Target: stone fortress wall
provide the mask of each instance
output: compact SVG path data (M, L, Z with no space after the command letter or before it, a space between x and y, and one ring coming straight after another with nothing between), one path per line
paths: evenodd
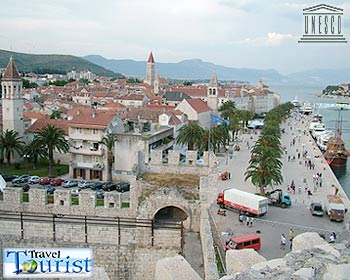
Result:
M22 189L6 188L0 201L0 214L4 214L0 220L0 232L1 248L14 247L93 247L96 265L105 269L110 279L154 279L155 263L161 258L178 255L181 251L182 241L182 227L165 228L152 224L152 220L157 212L162 208L172 206L180 209L186 213L188 218L184 223L185 228L195 231L200 231L207 218L202 216L203 209L207 208L215 195L211 190L210 186L216 183L218 177L211 174L217 174L215 155L205 152L201 163L197 164L197 151L187 151L185 163L180 163L180 153L173 151L169 151L168 163L163 163L162 152L153 150L150 163L145 166L142 172L160 173L187 174L200 175L200 182L197 200L186 200L176 186L171 186L166 191L160 188L141 201L140 196L141 191L147 182L133 178L131 182L130 201L130 208L122 208L122 193L105 193L104 206L96 206L96 197L94 192L84 190L80 192L78 197L79 205L72 205L72 196L70 190L56 190L54 194L54 203L48 203L46 190L40 189L30 189L28 193L29 202L22 202ZM210 248L212 242L210 234L206 234L201 237L203 248L203 258L211 260L215 259L214 251ZM213 269L208 262L204 262L205 275L213 274ZM17 215L16 219L10 219L6 216L9 211ZM145 227L141 226L145 218L150 225ZM123 220L130 222L131 226L122 226ZM43 217L40 218L28 217L29 213ZM79 215L78 222L70 222ZM24 213L21 220L19 214ZM145 267L144 263L150 264Z

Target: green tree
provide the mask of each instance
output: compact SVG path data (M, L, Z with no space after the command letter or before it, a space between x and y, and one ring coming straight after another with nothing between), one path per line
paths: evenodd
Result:
M249 120L252 120L254 118L254 114L251 112L247 110L239 110L239 117L240 119L243 123L243 128L247 126Z
M50 114L50 119L60 119L62 112L61 110L56 110L52 111L51 116Z
M22 78L23 86L23 88L37 88L38 86L38 84L34 82L32 82L26 79Z
M84 78L82 78L78 81L81 83L85 85L87 85L89 82L89 80Z
M108 174L107 177L109 182L113 181L112 180L112 176L113 158L113 149L115 145L116 139L112 134L107 134L107 135L103 137L100 143L106 146L107 150L107 170Z
M8 166L9 165L11 164L11 157L15 157L15 153L20 154L21 154L23 145L25 143L20 139L22 139L16 131L6 129L1 135L0 140L0 146L2 157L2 158L6 158Z
M36 169L36 165L40 157L41 158L46 158L48 157L48 153L46 149L46 148L39 144L36 138L34 136L34 139L26 145L23 148L23 152L22 150L23 155L28 161L33 163L33 169Z
M251 181L254 185L259 187L260 194L263 195L265 194L265 187L270 184L275 183L279 184L283 182L283 178L281 173L282 163L276 154L274 148L270 147L258 146L252 153L252 154L247 171L245 173L245 180L251 179Z
M53 177L53 169L54 161L53 156L54 150L56 150L61 153L65 153L69 150L69 146L64 136L64 131L61 129L54 126L55 125L48 124L47 126L42 128L37 132L35 136L36 138L36 143L47 150L49 163L49 177Z
M183 145L187 145L189 150L193 150L202 148L203 147L203 143L204 129L197 124L196 122L191 121L186 125L182 126L179 130L179 133L177 137L177 143Z
M221 147L225 147L229 143L230 137L228 127L224 125L218 125L218 126L210 128L209 130L205 130L205 134L204 139L206 140L204 150L208 150L210 144L210 150L214 151L215 152L221 148Z
M192 82L187 80L183 82L183 85L186 86L192 86Z
M225 119L229 121L234 116L237 111L237 109L234 101L229 100L229 101L224 102L220 108L219 107L220 116Z
M252 149L251 157L247 171L245 173L245 180L251 179L253 184L259 187L260 193L264 195L266 186L273 183L280 184L283 182L283 177L281 172L282 166L281 158L283 153L280 141L281 136L280 125L293 107L292 103L287 103L278 106L266 114L264 122L264 126L258 140Z

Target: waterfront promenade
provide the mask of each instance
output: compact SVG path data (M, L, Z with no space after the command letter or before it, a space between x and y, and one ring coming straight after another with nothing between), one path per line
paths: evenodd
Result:
M347 208L350 209L349 201L340 185L308 131L310 117L301 119L290 118L281 126L286 130L282 137L282 145L286 151L283 156L283 167L282 172L284 181L281 185L272 187L282 189L286 192L293 179L296 187L294 192L290 190L292 201L292 206L286 209L270 206L268 212L264 217L254 219L253 228L238 224L238 212L227 210L227 216L220 216L216 214L218 207L214 202L211 209L215 219L218 231L223 243L231 236L259 231L262 239L262 248L260 253L268 259L282 257L290 250L280 250L280 236L283 232L288 240L287 247L289 249L289 229L293 228L295 235L303 232L314 231L324 234L328 240L330 234L336 231L338 240L349 239L349 210L344 222L331 222L326 214L322 217L316 217L311 215L309 208L310 202L324 202L327 195L336 193L333 184L339 188L338 194L343 200ZM244 182L244 174L247 168L250 157L250 150L247 144L251 147L258 138L259 131L256 133L244 134L240 136L241 143L239 152L234 152L232 158L226 157L219 158L219 171L231 171L231 179L226 181L219 181L217 192L230 188L235 188L253 193L259 192L249 180ZM322 173L322 187L315 189L312 176L317 173ZM308 151L308 157L315 165L314 169L310 169L305 166L305 160L302 156L303 151ZM308 195L305 191L306 185L313 195ZM295 145L290 145L295 139ZM302 189L299 193L299 184ZM300 152L300 159L297 158ZM270 186L268 191L272 190Z

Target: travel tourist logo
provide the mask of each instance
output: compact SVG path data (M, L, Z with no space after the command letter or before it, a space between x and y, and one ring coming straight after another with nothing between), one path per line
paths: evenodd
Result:
M301 43L347 43L346 39L342 33L342 23L343 9L328 5L324 4L318 5L303 9L304 23L304 33L298 42Z
M92 249L84 248L75 249L65 248L54 249L42 248L33 248L29 249L21 248L8 248L3 250L3 278L85 278L92 277L93 254Z

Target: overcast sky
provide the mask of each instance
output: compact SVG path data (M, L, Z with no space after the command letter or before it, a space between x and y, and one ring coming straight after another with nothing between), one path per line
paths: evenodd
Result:
M154 52L155 62L178 62L186 59L197 58L225 66L267 69L273 68L284 74L307 69L347 67L350 63L350 0L328 0L327 4L334 5L344 9L343 26L343 33L349 41L347 44L298 44L298 40L303 32L303 22L302 9L325 1L289 0L119 0L84 1L80 0L0 0L0 48L20 52L42 54L70 54L80 56L96 54L109 58L120 59L146 60L150 49Z

